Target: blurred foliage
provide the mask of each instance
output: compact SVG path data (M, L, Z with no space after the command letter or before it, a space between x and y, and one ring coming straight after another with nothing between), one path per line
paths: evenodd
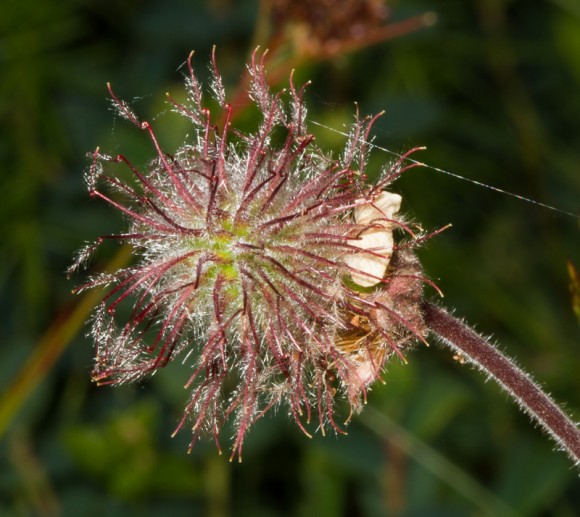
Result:
M307 96L311 119L336 129L351 121L355 100L363 113L388 112L377 125L375 143L397 152L422 144L430 149L417 158L430 164L577 213L580 188L580 13L574 0L527 2L523 0L454 0L433 4L418 0L391 4L386 26L401 27L372 45L357 41L316 51L304 30L279 18L270 26L266 1L136 0L3 0L0 21L0 182L1 324L0 383L5 403L14 395L14 381L34 356L38 368L23 404L17 404L0 443L0 515L209 515L321 515L516 515L569 517L580 509L580 483L569 463L496 388L440 350L421 348L409 356L409 365L393 364L369 397L369 410L351 424L348 436L305 438L283 413L261 421L249 435L242 464L231 464L209 444L201 443L187 456L188 433L169 439L187 396L169 370L141 387L97 388L88 382L93 344L80 333L59 331L84 319L70 293L74 283L62 275L74 251L85 241L122 227L116 213L89 199L82 181L88 153L98 145L113 154L120 146L129 157L144 164L151 155L150 143L137 130L110 115L105 86L108 80L142 117L159 124L163 141L175 148L188 129L166 111L163 92L181 90L180 66L191 49L196 49L199 71L203 70L212 45L217 44L220 67L232 88L238 83L247 57L254 45L273 46L272 79L281 83L292 65L298 81L313 80ZM396 184L408 211L428 229L454 224L420 252L425 269L445 292L445 303L498 342L572 411L580 406L580 334L569 295L567 262L580 263L576 220L425 169L413 169ZM344 137L313 125L319 144L338 149ZM437 24L409 31L404 24L436 9ZM115 253L113 246L100 255L94 268L103 268ZM377 149L372 156L371 168L393 157ZM61 342L42 348L56 334Z
M580 277L577 270L570 260L568 262L568 270L570 278L570 283L569 287L572 301L572 306L579 323L580 323Z

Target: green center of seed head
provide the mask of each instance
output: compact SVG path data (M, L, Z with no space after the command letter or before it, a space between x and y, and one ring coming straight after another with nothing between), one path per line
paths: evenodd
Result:
M207 235L202 238L195 239L190 243L191 247L203 250L210 253L213 257L214 261L212 265L208 268L205 275L210 281L215 280L218 276L230 285L227 290L232 295L237 294L237 281L239 278L239 271L236 262L243 259L241 256L246 254L235 247L239 244L246 241L251 236L247 225L240 224L234 225L231 220L227 219L222 221L221 228L217 233Z

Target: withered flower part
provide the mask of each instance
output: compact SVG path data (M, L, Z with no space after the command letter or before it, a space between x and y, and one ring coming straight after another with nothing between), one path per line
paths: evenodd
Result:
M272 93L266 83L263 61L254 54L249 70L251 77L250 96L262 115L256 133L243 133L230 127L230 110L214 56L211 90L222 111L215 118L204 105L202 88L188 59L187 103L181 104L169 98L174 110L192 123L194 135L172 155L161 149L151 124L140 121L127 104L110 91L117 113L148 134L157 155L143 171L122 155L108 156L96 149L87 179L91 196L102 199L123 213L130 221L128 232L104 237L82 249L72 269L78 268L105 238L128 243L133 249L136 264L111 274L96 275L78 290L109 285L109 290L94 314L91 332L97 347L93 379L100 384L118 384L139 380L179 358L192 369L184 384L191 394L178 429L188 425L193 431L192 445L203 431L217 437L224 422L233 417L236 429L232 455L241 456L243 438L252 424L271 408L284 406L305 434L310 421L343 432L335 417L335 399L345 399L354 411L359 411L369 385L379 376L389 355L403 356L404 351L427 333L420 314L421 290L425 280L412 249L422 239L398 213L401 197L384 191L406 168L405 157L384 169L373 186L365 182L368 137L375 118L356 118L341 158L327 157L307 131L302 87L296 88L291 77L288 92ZM108 173L119 163L132 173L133 182ZM226 120L220 128L214 120Z
M368 32L382 27L389 17L389 8L384 0L316 0L312 1L298 0L265 0L271 9L271 15L275 25L293 24L302 25L307 32L321 44L325 44L352 39L363 39Z
M271 21L274 47L281 41L290 42L296 54L318 59L330 58L413 32L434 24L437 16L431 11L403 20L391 21L389 2L385 0L263 0L263 4L269 14Z

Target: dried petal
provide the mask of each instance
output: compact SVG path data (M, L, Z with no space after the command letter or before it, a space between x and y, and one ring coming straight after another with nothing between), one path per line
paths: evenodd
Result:
M357 252L345 256L345 263L352 269L351 280L362 287L373 287L382 281L392 255L394 244L393 231L395 214L399 211L402 199L400 195L384 191L370 202L357 206L354 211L355 223L363 225L372 225L372 227L366 230L355 240L350 240L348 244L367 252Z

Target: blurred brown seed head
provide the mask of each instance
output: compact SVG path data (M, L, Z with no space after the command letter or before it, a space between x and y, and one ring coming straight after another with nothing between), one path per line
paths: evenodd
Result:
M389 10L383 0L266 0L266 4L270 6L272 22L276 32L288 32L292 40L311 54L330 53L336 48L347 42L363 40L372 32L382 27L388 18Z

